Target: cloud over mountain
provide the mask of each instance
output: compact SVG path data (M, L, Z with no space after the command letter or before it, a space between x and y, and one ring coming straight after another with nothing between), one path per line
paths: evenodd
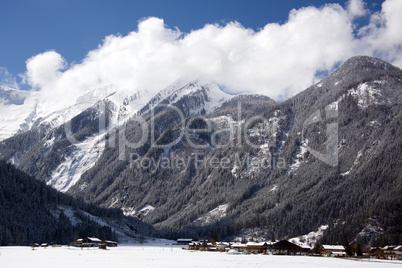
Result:
M60 54L52 50L27 59L27 71L24 75L26 84L43 92L46 100L51 101L62 94L66 105L83 91L106 85L112 85L124 89L145 89L151 92L158 91L167 86L180 77L202 78L217 83L230 93L251 92L263 94L278 100L283 100L296 94L319 79L319 74L330 72L342 62L351 56L361 54L377 56L402 68L402 37L401 33L402 17L402 1L394 0L385 1L380 12L372 13L366 8L366 4L360 0L351 0L343 7L337 4L327 4L319 8L311 7L291 10L287 21L282 24L270 23L257 30L245 28L238 22L230 22L224 25L208 24L202 28L185 33L165 25L163 19L152 17L141 20L138 25L138 29L125 36L113 35L105 37L103 44L88 53L81 63L68 65ZM354 21L361 17L369 19L369 23L361 27Z

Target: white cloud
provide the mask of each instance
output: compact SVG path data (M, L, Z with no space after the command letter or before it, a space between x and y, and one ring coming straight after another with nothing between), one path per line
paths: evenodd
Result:
M66 63L60 54L54 51L49 51L37 55L32 57L26 61L27 72L24 77L25 81L33 87L39 89L48 87L54 85L60 77L62 75L61 70L65 68Z
M365 9L365 2L364 4L363 0L349 0L349 1L347 4L347 9L349 13L352 17L360 17L366 15L368 12L369 11Z
M125 36L115 35L107 36L102 45L90 52L82 62L63 70L67 65L62 56L53 51L43 53L33 57L27 61L26 82L46 93L48 99L59 97L62 92L64 101L73 102L75 97L83 91L110 84L122 89L146 89L151 92L159 91L180 77L202 78L220 84L231 93L252 92L264 94L276 99L282 100L294 95L317 81L316 73L322 71L332 71L336 65L351 56L361 54L379 56L402 67L401 45L402 41L401 29L402 21L402 0L388 0L383 4L381 13L370 14L370 24L358 30L358 37L354 33L354 18L369 14L361 0L350 0L345 8L337 4L327 4L320 8L308 7L290 11L288 21L282 25L272 23L257 31L245 28L239 22L231 22L225 25L210 24L189 33L183 33L178 29L172 29L166 26L161 18L148 18L139 22L138 29Z
M0 86L5 86L7 87L19 89L19 86L16 80L16 78L9 73L7 68L3 67L0 67Z
M402 67L402 13L402 1L398 0L387 0L382 5L382 10L376 13L371 16L369 25L361 28L359 34L361 41L362 47L365 47L366 51L391 62L397 66Z

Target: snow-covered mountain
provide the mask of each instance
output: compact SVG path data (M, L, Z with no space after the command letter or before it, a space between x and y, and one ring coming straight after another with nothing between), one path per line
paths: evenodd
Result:
M93 167L105 149L107 133L114 130L126 123L133 116L149 112L152 108L160 106L162 102L167 107L179 103L183 104L183 116L209 113L218 107L224 102L233 97L221 91L217 85L210 83L204 83L198 80L194 81L187 81L179 80L153 97L146 91L132 91L117 90L112 87L99 88L89 91L78 97L75 104L62 110L44 112L42 103L37 103L33 113L25 122L26 128L19 127L20 135L16 136L17 139L35 139L35 143L30 143L27 147L21 148L23 152L11 149L7 152L3 151L1 155L25 171L40 178L58 190L65 192L78 181L83 173ZM31 160L33 155L39 155L41 160L35 159L35 164ZM3 144L8 144L16 139L11 139L10 141L6 140ZM65 147L65 142L73 143ZM12 106L4 106L5 110ZM5 128L10 127L4 124Z
M47 116L40 116L44 107L39 105L26 131L0 142L0 157L14 163L20 169L64 192L102 206L122 209L126 214L135 215L162 230L172 230L185 236L207 234L215 230L222 237L233 236L245 230L258 228L279 238L296 237L329 225L322 238L329 243L342 242L335 234L355 235L363 229L367 219L377 217L383 231L381 239L390 239L397 236L393 231L400 216L400 203L402 174L400 161L402 122L402 71L388 63L372 57L353 57L340 66L333 74L286 101L278 103L267 97L256 95L243 95L233 96L226 94L215 84L199 80L194 81L180 80L155 95L145 91L118 90L112 87L93 89L78 97L74 105L59 111L49 111Z
M128 116L137 111L148 102L152 96L145 91L135 90L134 91L117 89L112 86L107 86L84 92L81 96L77 96L75 102L68 105L51 104L42 98L39 92L14 89L4 87L0 87L0 112L1 116L0 137L0 141L17 134L25 132L34 128L42 128L51 129L61 125L99 102L107 100L114 104L115 114L115 121Z

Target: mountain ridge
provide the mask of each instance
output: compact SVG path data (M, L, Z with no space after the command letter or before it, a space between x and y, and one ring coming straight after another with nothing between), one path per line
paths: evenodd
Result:
M0 143L0 157L15 163L39 179L51 178L55 168L60 167L67 171L72 170L74 160L66 161L68 157L87 141L94 141L81 155L91 156L79 175L65 191L90 203L122 209L126 214L137 216L158 228L168 238L176 235L205 237L215 230L222 237L232 236L250 228L260 228L269 236L288 238L308 233L324 224L329 226L322 239L332 243L342 243L345 236L351 241L364 227L366 220L377 216L384 231L379 237L367 239L374 243L380 238L399 244L400 199L402 175L399 151L402 141L394 135L401 132L402 70L373 57L359 56L348 60L328 77L286 101L278 103L267 97L255 95L223 96L214 93L219 88L200 81L174 85L163 93L151 99L136 114L129 110L122 124L116 124L116 106L106 101L85 111L71 120L72 137L79 142L72 146L63 126L41 135L25 133ZM57 139L47 156L46 140ZM79 158L74 163L83 163L85 158ZM154 136L143 138L145 132ZM349 224L341 228L340 221ZM103 117L106 122L98 124Z

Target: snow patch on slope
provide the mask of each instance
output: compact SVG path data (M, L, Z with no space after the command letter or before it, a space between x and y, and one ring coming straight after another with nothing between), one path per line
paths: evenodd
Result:
M273 187L268 191L270 192L274 192L278 191L279 187L278 185L273 185Z
M313 247L316 242L320 240L323 235L325 231L328 227L328 225L323 225L319 227L317 231L313 231L305 235L300 236L292 238L287 241L289 241L293 243L298 245L303 246Z
M288 173L295 172L297 171L303 161L304 155L308 150L308 139L305 139L298 148L297 153L293 162L291 165L289 170Z
M363 150L360 150L357 155L353 164L349 170L340 174L342 176L347 176L353 169L355 167L359 164L361 159L363 155Z
M150 205L147 205L144 207L140 210L139 209L139 214L146 216L144 215L146 215L155 209L156 208Z
M122 207L123 214L126 216L132 216L132 217L136 216L136 209L133 207Z
M358 102L358 106L360 109L364 109L372 105L384 105L389 103L388 99L382 95L380 90L376 88L376 85L382 84L384 82L380 81L374 81L376 82L368 83L363 83L359 85L356 89L352 89L347 92L352 95Z
M210 211L204 215L193 221L193 225L194 224L202 226L205 226L212 223L217 221L225 217L226 215L226 210L228 206L228 204L223 204Z
M77 182L80 178L83 173L89 169L94 166L97 161L102 153L105 147L105 141L104 136L100 136L95 135L83 141L78 144L72 145L73 149L72 153L66 157L64 161L54 170L49 181L47 181L47 184L52 186L56 189L62 192L65 192Z

